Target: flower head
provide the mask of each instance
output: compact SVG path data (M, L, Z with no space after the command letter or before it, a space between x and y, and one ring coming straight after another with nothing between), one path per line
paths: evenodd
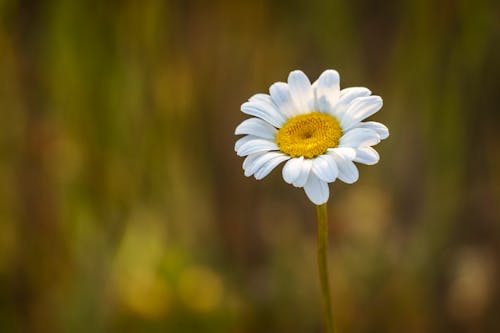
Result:
M338 73L334 70L325 70L313 84L303 72L297 70L291 72L288 77L288 83L279 82L272 84L269 90L270 94L257 94L241 105L241 111L253 117L242 122L235 130L235 135L245 135L236 142L235 150L239 156L246 156L243 165L245 176L253 176L259 180L265 177L276 167L287 160L282 170L283 179L288 183L304 189L309 199L317 205L327 202L329 195L328 183L334 182L337 178L348 184L356 182L359 176L358 170L354 162L370 165L378 163L379 155L372 147L389 136L388 128L381 123L364 120L382 108L382 99L378 96L371 95L371 91L363 87L347 88L340 90Z

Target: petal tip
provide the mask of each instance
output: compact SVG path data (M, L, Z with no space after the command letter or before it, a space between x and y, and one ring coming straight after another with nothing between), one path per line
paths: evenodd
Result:
M325 75L334 76L338 78L339 76L339 75L338 71L337 71L333 69L325 69L327 70L323 71L321 75Z
M291 71L288 76L288 84L292 83L293 82L300 82L302 83L307 81L308 82L309 82L309 78L307 76L303 71L299 70L293 70L295 71Z

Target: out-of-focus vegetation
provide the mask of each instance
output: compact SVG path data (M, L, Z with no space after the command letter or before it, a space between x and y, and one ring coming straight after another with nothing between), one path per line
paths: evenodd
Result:
M238 108L251 94L265 91L272 82L285 79L290 70L300 68L313 79L327 67L339 70L343 86L363 85L384 98L385 104L376 119L389 125L391 137L380 145L381 161L376 167L360 167L361 177L354 187L335 182L329 206L333 300L339 332L500 332L500 148L499 129L500 26L498 2L485 0L339 1L65 1L1 1L0 6L0 332L320 332L322 328L320 296L316 270L314 208L302 192L284 183L278 170L262 182L244 178L240 159L233 154L234 128L245 117Z

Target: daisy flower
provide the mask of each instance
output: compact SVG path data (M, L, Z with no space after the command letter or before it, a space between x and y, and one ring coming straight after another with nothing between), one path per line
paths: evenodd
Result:
M383 104L381 97L372 95L369 89L362 87L355 87L340 89L338 72L334 70L325 70L313 84L301 70L291 71L288 77L288 83L278 82L271 85L268 94L257 94L241 105L241 111L253 117L243 121L235 130L235 135L245 135L236 142L235 150L239 156L246 157L243 163L244 174L248 177L253 175L257 180L263 179L276 167L286 161L282 170L283 179L293 186L304 189L307 196L314 204L319 205L326 203L329 197L329 183L334 182L337 178L346 183L352 184L358 180L359 174L355 162L368 165L376 164L379 160L379 154L372 147L389 136L387 127L381 123L364 120L380 110Z

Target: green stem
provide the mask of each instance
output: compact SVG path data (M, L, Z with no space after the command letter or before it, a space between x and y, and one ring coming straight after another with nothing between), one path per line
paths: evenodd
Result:
M330 294L329 279L327 255L328 226L327 215L327 204L317 205L318 238L318 261L319 275L322 293L326 332L331 333L335 332L332 314L332 310Z

